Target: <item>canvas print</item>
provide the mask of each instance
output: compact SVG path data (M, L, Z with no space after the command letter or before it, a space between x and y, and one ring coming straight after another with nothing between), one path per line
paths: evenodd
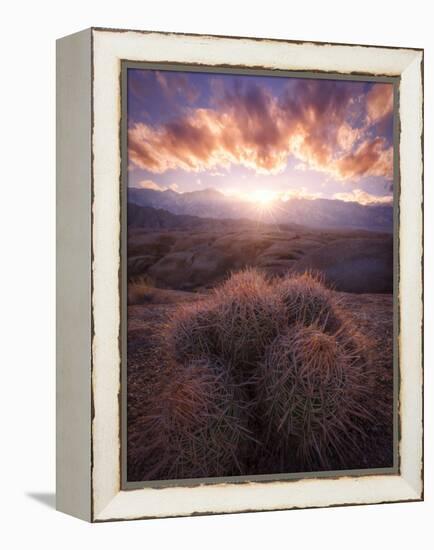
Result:
M128 482L257 476L320 474L393 468L396 463L395 450L394 301L394 135L394 86L393 82L292 75L211 72L134 66L127 69L123 116L127 118L124 138L127 243L125 265L127 342L126 351L126 474Z

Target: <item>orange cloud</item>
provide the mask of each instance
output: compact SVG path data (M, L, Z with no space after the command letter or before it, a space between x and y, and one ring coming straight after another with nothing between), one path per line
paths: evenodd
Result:
M142 180L135 185L136 188L147 189L162 191L169 189L175 191L178 189L178 185L176 183L165 186L160 185L151 180Z
M389 84L375 84L369 92L366 99L367 116L369 124L375 123L391 113L393 108L393 87Z
M246 127L235 113L221 112L210 109L197 109L189 116L169 123L160 128L155 129L142 123L137 124L130 129L128 135L129 156L132 163L139 167L155 173L162 173L168 170L180 168L184 170L197 172L220 167L228 167L232 164L240 164L261 173L278 173L286 167L288 153L288 144L283 142L287 137L282 134L280 142L267 143L264 134L265 130L260 128L259 120L246 122Z
M191 84L185 74L178 72L169 72L155 71L155 77L163 92L167 98L171 99L177 94L184 96L190 103L194 102L197 98L199 94L198 90Z
M353 146L360 138L363 132L363 130L359 128L352 128L348 123L344 122L338 129L337 134L337 142L342 150L350 150Z
M158 190L159 192L161 189L161 187L157 184L154 182L150 180L144 180L142 181L141 181L137 184L136 185L137 188L146 189Z
M356 189L352 191L345 193L337 193L333 195L333 198L347 202L356 202L363 205L385 204L388 205L392 204L393 200L393 196L376 196L368 193L360 189Z
M322 192L309 192L306 187L302 187L298 189L289 190L281 193L279 196L283 201L287 201L294 198L299 199L305 199L312 200L320 198L324 196Z
M355 82L351 90L336 81L301 80L284 97L276 98L266 88L255 85L235 87L231 90L220 90L212 108L202 108L190 109L187 114L155 127L144 123L133 124L128 131L129 158L133 165L154 173L162 173L174 168L195 172L227 168L234 163L251 169L258 173L277 174L285 169L289 157L293 156L308 168L328 173L341 180L358 179L365 176L380 176L392 178L392 148L388 147L382 138L367 139L365 127L353 127L350 122L356 105L354 101ZM359 89L359 97L366 97L367 118L384 117L389 105L386 92L383 84L374 86L367 96L363 96L362 82Z
M333 170L337 178L343 180L349 180L347 179L357 180L364 176L381 176L391 180L393 173L393 147L387 147L384 138L376 137L372 141L366 140L354 151L347 154L336 160L333 164Z

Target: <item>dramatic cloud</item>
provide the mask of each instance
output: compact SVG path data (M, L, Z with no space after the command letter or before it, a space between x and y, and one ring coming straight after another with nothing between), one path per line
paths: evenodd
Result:
M393 201L393 196L376 196L368 193L360 189L356 189L351 192L345 193L338 193L334 194L333 198L347 202L356 202L365 205L382 204L391 205Z
M138 182L135 186L135 187L143 189L149 189L161 191L162 189L159 185L154 182L150 180L145 180Z
M128 69L128 78L127 96L128 104L128 117L138 122L144 122L148 124L159 124L174 117L182 116L186 109L200 97L200 91L186 73L174 71L164 71Z
M366 101L368 122L372 124L391 114L393 107L393 89L391 84L375 84L367 95Z
M323 192L311 192L304 186L296 189L291 189L284 191L275 191L267 190L266 188L253 190L249 192L240 191L240 189L226 189L224 193L227 196L234 196L245 201L262 202L271 202L275 203L279 201L287 202L292 199L302 199L313 200L324 197Z
M387 147L384 139L377 137L370 141L367 140L363 142L353 151L332 162L330 166L337 179L346 180L348 179L357 180L364 176L380 176L391 180L393 171L393 147Z
M134 185L134 187L144 189L149 189L153 190L162 191L169 189L175 191L179 188L177 184L172 184L167 186L163 185L160 185L151 180L143 180Z
M142 123L136 124L129 130L128 143L131 162L137 166L155 173L162 173L170 169L180 169L197 172L209 169L228 167L232 164L238 164L253 169L259 173L279 173L286 165L289 150L287 142L289 138L283 134L274 139L267 133L267 128L261 126L259 119L245 117L234 110L220 112L210 109L196 109L191 115L170 122L157 129ZM277 118L275 124L280 125ZM278 132L277 127L274 132Z
M212 104L205 107L190 107L182 114L160 124L149 124L142 122L131 122L128 135L129 156L131 164L155 174L178 169L191 172L214 171L237 164L263 174L278 174L286 168L289 156L297 159L300 166L322 172L343 181L375 176L391 179L393 172L393 155L390 143L370 130L374 124L390 115L392 107L392 86L388 84L375 85L366 93L364 83L300 79L291 82L283 94L277 95L265 86L251 81L235 81L232 86L215 86ZM166 76L160 72L157 78L164 91ZM177 85L186 93L186 82Z
M281 193L279 197L281 200L286 201L293 199L305 199L312 200L324 197L322 192L309 192L306 187L302 187L299 189L289 190Z
M190 82L184 73L176 72L166 72L156 71L155 74L156 79L161 88L162 92L166 95L167 98L174 98L177 94L186 98L189 103L193 103L198 98L199 92Z
M350 150L357 141L361 138L363 134L363 130L359 128L355 128L351 127L348 123L344 122L338 127L337 133L337 143L342 150Z

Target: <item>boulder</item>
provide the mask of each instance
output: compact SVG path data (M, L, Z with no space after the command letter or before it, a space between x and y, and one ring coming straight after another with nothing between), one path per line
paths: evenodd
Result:
M393 289L393 237L386 236L382 238L344 239L338 240L314 250L295 263L291 270L295 272L302 272L309 270L320 272L324 275L326 283L330 285L338 291L357 293L391 293Z

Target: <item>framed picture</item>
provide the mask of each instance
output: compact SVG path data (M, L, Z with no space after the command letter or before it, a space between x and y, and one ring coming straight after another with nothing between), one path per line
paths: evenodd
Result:
M423 50L412 49L116 30L93 28L57 41L57 507L89 522L422 500L423 496L423 370L422 347L423 299Z

